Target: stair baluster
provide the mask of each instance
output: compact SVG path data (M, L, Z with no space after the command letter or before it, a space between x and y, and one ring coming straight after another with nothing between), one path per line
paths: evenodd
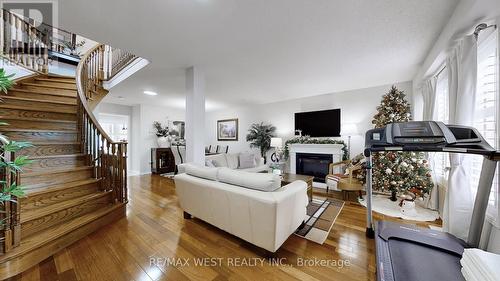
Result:
M2 228L0 232L0 253L4 253L9 251L20 243L20 207L18 197L12 196L10 201L5 201L0 210L0 218L3 222ZM8 187L13 183L20 184L20 173L17 171L12 171L6 167L5 167L0 170L0 180L6 182ZM16 158L15 153L8 153L4 155L6 162L11 161Z
M86 152L90 157L91 165L95 166L94 173L94 177L102 179L103 188L113 192L114 202L127 203L126 190L127 183L126 178L126 147L127 143L113 141L102 128L97 121L91 110L88 102L92 101L94 94L100 91L103 87L103 69L105 64L104 59L105 45L97 45L84 55L77 68L77 82L79 115L79 120L82 124L80 133L84 142L86 143Z
M113 49L117 57L104 53L112 49L108 46L98 45L83 55L77 67L76 80L77 95L76 99L76 125L76 136L66 132L49 135L51 141L69 141L77 143L67 145L65 149L71 151L75 149L82 154L71 158L66 157L71 165L80 165L92 166L87 169L79 169L78 176L96 180L98 190L111 192L107 200L116 203L127 203L127 143L114 141L109 137L99 124L92 112L92 108L96 105L106 92L103 87L103 81L110 78L111 73L115 74L129 63L134 60L135 56L117 49ZM48 80L48 51L64 51L63 45L47 33L38 29L31 23L25 19L6 10L0 12L2 27L3 39L0 43L0 55L4 59L42 75L33 79ZM26 247L21 241L21 237L29 237L36 232L36 227L30 224L35 218L27 219L30 223L26 223L25 210L18 198L13 197L11 201L0 207L0 219L5 219L5 226L0 229L0 256L8 256L7 252L17 246ZM20 183L20 174L0 169L0 180ZM24 83L26 88L17 89L17 94L27 95L24 91L28 90L30 95L41 95L41 93L30 93L37 84L29 83ZM26 184L36 185L36 176L26 176ZM75 114L66 112L57 112L58 116ZM71 100L70 96L61 96L57 99ZM64 123L64 128L73 128L70 123ZM21 138L25 137L24 132L20 132L16 137ZM21 218L23 218L23 236L21 236ZM53 88L49 87L43 90L45 94ZM41 170L32 169L31 173L35 174ZM70 35L74 40L74 35L65 31L60 31ZM26 124L21 121L14 121L18 124ZM7 155L9 160L16 155ZM75 120L65 117L64 121ZM46 26L50 29L57 30L53 27ZM63 183L58 180L55 185ZM61 91L67 92L64 86ZM64 107L75 107L71 104ZM16 101L14 96L10 102ZM9 254L16 253L15 249ZM56 139L58 135L62 139ZM62 83L58 81L53 83Z
M29 22L17 15L6 10L2 10L2 14L1 12L3 30L2 53L2 57L14 63L22 66L30 70L46 74L48 73L48 48L49 36L39 30Z

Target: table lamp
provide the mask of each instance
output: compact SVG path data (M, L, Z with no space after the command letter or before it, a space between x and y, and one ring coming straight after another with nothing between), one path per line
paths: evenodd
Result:
M353 123L347 123L341 126L341 135L343 136L347 136L348 138L348 159L350 159L351 147L351 136L355 135L359 135L359 132L357 124Z

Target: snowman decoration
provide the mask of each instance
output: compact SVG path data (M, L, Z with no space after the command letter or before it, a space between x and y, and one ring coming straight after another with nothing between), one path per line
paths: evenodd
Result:
M416 188L413 188L407 191L410 191L400 197L401 200L399 204L401 213L406 216L410 217L414 217L418 216L416 209L415 201L418 195L421 195L421 191ZM419 198L420 198L424 199L420 196Z

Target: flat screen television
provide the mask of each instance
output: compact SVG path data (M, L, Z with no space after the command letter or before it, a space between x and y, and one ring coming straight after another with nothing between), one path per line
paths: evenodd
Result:
M313 137L340 137L341 121L341 109L332 109L328 110L305 112L295 113L295 130L302 130L302 134L303 136L307 135Z

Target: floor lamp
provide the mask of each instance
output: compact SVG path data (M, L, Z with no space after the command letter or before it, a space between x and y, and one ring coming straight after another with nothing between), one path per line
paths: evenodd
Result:
M357 124L353 123L348 123L341 126L341 136L347 136L348 138L348 159L351 159L351 136L358 135L359 133L358 129Z

